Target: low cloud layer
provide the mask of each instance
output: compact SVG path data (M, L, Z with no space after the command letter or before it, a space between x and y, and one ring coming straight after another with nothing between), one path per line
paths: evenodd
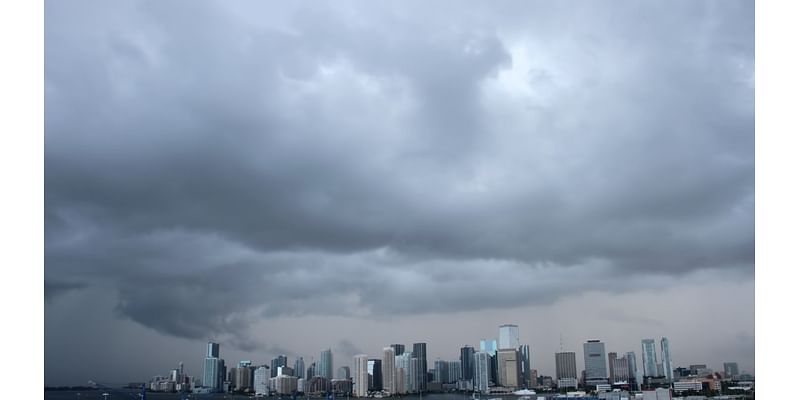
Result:
M753 5L748 2L554 2L483 4L394 2L379 6L365 2L273 4L254 2L81 2L66 4L52 1L45 3L45 293L50 304L66 292L99 286L114 288L116 314L167 336L196 339L220 335L242 350L281 346L252 333L253 324L283 316L343 316L377 320L392 315L442 314L550 304L585 290L632 291L699 271L752 276L754 260L754 158Z

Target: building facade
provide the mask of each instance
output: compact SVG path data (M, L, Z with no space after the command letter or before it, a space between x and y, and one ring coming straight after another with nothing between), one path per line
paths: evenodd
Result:
M333 358L331 348L324 350L320 353L320 358L318 366L318 375L319 375L329 380L333 379Z
M356 397L367 397L369 390L369 383L368 358L366 354L362 354L354 356L354 379L353 381L354 385L353 392Z
M608 384L608 375L605 357L605 347L604 343L597 340L590 340L583 344L585 368L585 384L588 386L595 386L599 384Z
M489 393L489 380L490 372L489 365L491 357L487 351L481 351L474 354L473 364L474 366L474 390L484 393Z
M517 325L509 324L504 324L499 327L499 331L498 350L505 349L518 349L520 345L519 336L519 329Z
M660 376L658 373L656 354L656 348L654 339L642 339L642 345L643 376L648 377L653 377Z
M669 343L668 339L666 337L662 337L660 344L661 344L661 362L663 374L667 380L667 382L673 382L673 372L671 355Z
M382 365L383 371L383 389L390 394L398 393L395 384L395 350L391 347L385 347L383 350Z
M498 385L509 388L515 388L519 387L519 382L520 372L518 368L519 364L518 356L516 348L508 349L504 349L500 348L497 353L497 365Z

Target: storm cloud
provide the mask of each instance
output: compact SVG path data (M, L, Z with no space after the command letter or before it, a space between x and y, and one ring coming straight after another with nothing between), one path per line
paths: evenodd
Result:
M502 2L497 4L450 2L324 3L47 1L45 5L45 288L49 305L68 293L101 286L113 289L115 315L174 338L203 339L216 334L243 351L283 345L262 339L250 329L258 322L283 317L336 316L374 320L395 316L433 315L552 304L583 291L641 291L676 284L695 272L752 279L754 264L754 35L752 2ZM339 347L362 348L356 341L330 338ZM643 317L616 316L617 323L639 323Z

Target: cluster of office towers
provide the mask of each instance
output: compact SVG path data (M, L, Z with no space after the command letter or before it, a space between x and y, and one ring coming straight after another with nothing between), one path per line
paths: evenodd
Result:
M269 365L255 366L249 361L241 361L238 366L228 371L223 360L219 356L219 344L209 342L204 363L202 387L210 392L231 391L289 394L297 392L325 393L330 392L352 393L356 396L365 397L371 392L382 392L388 394L402 394L423 392L431 390L461 390L489 392L491 386L511 389L537 387L537 373L531 369L531 352L529 346L520 343L518 326L511 324L500 325L498 339L481 339L478 349L469 345L461 346L459 359L455 361L436 360L429 371L426 343L414 343L408 350L404 344L393 344L383 348L381 358L370 358L364 354L354 355L352 375L349 366L340 367L334 377L333 356L331 349L322 350L318 361L306 365L303 357L298 357L290 368L288 359L284 354L272 359ZM598 340L589 340L583 344L584 369L579 377L575 352L562 351L555 354L556 381L551 383L559 388L572 388L585 387L599 390L620 387L628 389L641 389L654 382L668 385L674 382L672 360L668 338L661 338L660 343L660 357L657 357L657 345L654 339L642 339L641 374L637 367L636 354L632 351L619 355L614 352L606 353L604 343ZM546 385L540 377L538 384Z
M530 346L519 344L519 329L517 325L506 324L499 327L499 340L481 338L478 352L473 346L465 345L460 350L460 356L458 361L435 360L432 370L428 370L426 343L415 343L411 352L406 352L404 344L394 344L384 348L382 358L378 360L370 360L380 367L382 380L381 386L364 384L377 381L377 379L370 380L371 373L367 370L359 375L358 365L363 365L366 355L356 355L357 372L355 378L354 395L359 396L366 396L368 392L381 390L389 394L402 394L428 391L431 387L441 390L448 386L454 389L488 392L490 386L495 385L511 388L527 387L531 383L530 354Z
M663 337L660 342L661 362L656 358L656 344L654 339L645 339L641 340L642 348L642 362L643 370L640 378L637 368L636 356L634 352L630 351L620 356L615 352L605 353L605 343L598 340L590 340L583 344L585 368L581 380L584 386L597 388L601 387L624 386L631 388L639 388L643 383L658 382L669 384L674 381L671 355L668 338ZM557 386L561 388L577 388L580 382L577 375L576 358L574 352L559 352L555 354Z

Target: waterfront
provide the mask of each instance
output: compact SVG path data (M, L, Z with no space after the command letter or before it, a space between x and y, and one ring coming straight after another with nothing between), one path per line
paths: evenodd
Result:
M45 391L44 400L105 400L103 396L104 391ZM219 393L217 394L190 394L188 399L199 399L218 400L222 399L231 400L256 399L252 396L226 394ZM421 396L426 400L472 400L471 396L462 394L446 393L432 393ZM118 390L120 391L109 392L108 400L127 399L129 400L138 398L138 391L132 390ZM147 400L181 400L180 393L167 393L147 392ZM507 396L491 395L483 395L480 400L485 400L497 398L504 400L520 400L522 396L505 395ZM285 397L274 396L259 399L272 400L293 400L289 395ZM410 400L419 399L419 396L411 395L407 396L393 397L383 399L405 399ZM547 393L530 396L531 400L541 397L551 398L557 394ZM306 396L298 396L295 400L301 400L306 399ZM319 397L307 397L310 399L323 399ZM336 399L347 399L347 397L336 397ZM353 396L349 399L356 399Z

